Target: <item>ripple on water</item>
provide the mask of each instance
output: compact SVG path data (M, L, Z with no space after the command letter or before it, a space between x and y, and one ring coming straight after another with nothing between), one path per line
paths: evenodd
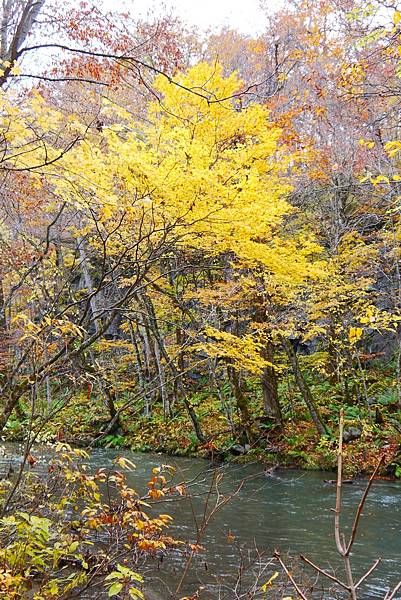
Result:
M333 479L335 474L293 471L279 472L271 477L266 477L260 465L223 465L220 469L223 474L221 494L232 494L243 478L247 479L239 494L215 515L201 542L206 548L204 553L195 557L191 579L215 585L215 575L227 581L234 579L239 560L237 542L265 553L269 558L274 548L296 555L302 552L323 567L338 569L342 566L337 555L333 538L333 508L335 501L335 485L324 484L324 479ZM382 557L382 563L362 590L363 600L382 598L386 590L401 578L401 485L397 483L378 481L374 485L365 507L360 529L354 548L353 567L357 576L378 557ZM190 490L194 496L191 503L184 499L160 508L161 512L168 512L175 518L171 533L180 539L196 539L196 528L193 518L193 509L200 523L214 468L207 461L196 459L181 459L155 454L136 454L125 451L94 449L89 462L90 468L111 467L114 458L122 454L136 464L135 472L129 475L129 483L138 490L143 490L153 468L163 464L171 464L177 467L177 480L193 480ZM357 482L350 486L344 486L342 521L344 532L351 527L354 512L365 486L365 482ZM166 560L157 572L157 577L163 577L166 585L174 586L185 558L179 553ZM20 463L22 450L15 445L8 445L5 456L0 457L0 473L11 463L15 467ZM44 446L34 449L34 456L39 459L34 468L39 472L46 472L51 451Z

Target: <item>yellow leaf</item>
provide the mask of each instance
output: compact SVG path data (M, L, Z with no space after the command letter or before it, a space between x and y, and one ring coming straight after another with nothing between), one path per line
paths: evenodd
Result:
M131 470L136 468L136 466L133 462L126 458L122 457L117 457L113 462L121 468L127 470Z
M383 175L379 175L375 178L372 178L371 181L374 185L381 184L379 183L387 184L390 182L389 178Z
M262 585L261 590L264 592L266 592L268 588L269 587L270 587L275 579L279 576L279 572L277 571L276 571L265 584Z
M362 336L363 332L363 329L359 327L351 327L349 331L349 341L353 344L357 342Z
M16 76L20 75L21 71L20 66L16 63L15 62L10 72L12 75Z
M102 208L102 215L104 219L108 219L112 217L113 212L112 207L110 204L105 204Z

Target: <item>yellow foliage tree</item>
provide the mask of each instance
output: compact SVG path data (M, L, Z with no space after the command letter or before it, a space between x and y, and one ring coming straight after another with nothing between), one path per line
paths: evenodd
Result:
M229 252L245 266L261 266L284 283L302 283L318 266L309 259L321 249L307 235L296 240L278 234L284 219L294 210L285 198L291 190L287 175L299 156L290 153L279 142L280 131L270 120L267 106L254 103L242 106L240 81L235 74L224 78L221 66L201 63L188 71L178 82L184 87L171 84L164 76L157 79L155 86L161 100L150 105L148 123L138 123L124 110L106 101L103 116L110 124L104 127L102 133L85 139L71 151L58 168L69 176L58 179L57 188L61 195L85 209L88 205L98 209L101 220L111 229L123 211L130 213L125 228L133 234L140 216L142 228L147 221L162 235L173 228L179 245L198 248L211 255Z
M27 142L27 152L13 153L12 169L40 172L33 180L39 187L44 181L51 190L52 202L48 205L49 213L66 204L69 211L68 227L63 232L65 263L76 261L66 248L77 247L84 265L87 261L86 251L98 256L105 274L110 263L119 269L117 285L121 291L117 306L133 302L138 289L145 285L145 278L158 279L162 278L161 260L179 251L194 250L212 258L223 256L237 268L253 272L277 298L287 298L310 279L322 275L322 263L318 258L321 249L308 234L294 235L293 231L285 232L283 225L294 210L286 198L291 190L288 177L303 154L291 152L280 141L281 130L271 121L268 107L250 101L241 93L243 86L236 74L225 77L221 66L201 63L185 72L173 85L163 76L156 79L154 87L160 99L150 104L146 122L138 122L124 109L109 101L104 102L101 128L89 129L73 116L66 117L46 106L39 94L33 94L13 136L20 146ZM62 309L63 324L76 320L76 305L83 300L74 299L69 310ZM89 289L87 299L93 314L101 316L96 290ZM39 332L55 329L50 324L61 321L57 313L39 327ZM55 279L59 278L58 267L50 261L47 265ZM88 347L90 336L80 342L74 353ZM67 345L78 337L70 329ZM31 121L36 118L37 123L33 142ZM99 316L96 321L96 337L102 329ZM251 336L240 342L250 348ZM224 339L219 341L219 353L224 352ZM271 363L261 358L260 365ZM46 141L35 145L35 139Z
M160 76L154 84L160 99L150 104L147 123L137 123L126 110L106 101L103 110L105 123L102 132L84 140L70 152L59 168L68 172L68 177L58 177L57 186L60 195L81 207L83 212L97 210L98 219L107 231L113 230L124 214L124 240L113 245L108 252L147 255L150 238L157 245L162 239L167 254L175 249L194 250L212 258L224 256L238 268L254 273L275 302L287 302L301 286L324 273L320 247L307 232L295 233L290 227L288 234L283 226L294 210L287 198L291 190L289 175L303 157L302 152L291 152L280 141L281 130L271 121L268 107L248 100L241 95L243 85L235 73L225 78L222 66L200 63L181 76L177 86ZM232 336L220 337L215 353L210 343L202 349L212 356L230 356L233 347ZM272 363L260 355L253 368L244 360L243 367L252 372ZM75 235L89 235L92 220L83 218ZM237 344L248 347L251 343L259 348L264 345L259 338L252 343L252 334ZM234 361L235 369L241 368L239 361Z

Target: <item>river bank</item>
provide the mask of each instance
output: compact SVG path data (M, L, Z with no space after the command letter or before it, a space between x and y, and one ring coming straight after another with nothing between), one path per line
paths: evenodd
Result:
M36 439L40 442L64 441L74 446L113 448L145 453L154 452L179 457L204 458L219 462L231 462L243 464L250 462L259 462L269 467L276 466L309 470L331 470L336 469L338 437L338 425L335 420L329 421L327 435L318 435L312 423L301 412L297 419L287 420L282 430L262 421L254 421L251 442L238 434L234 434L212 409L201 415L201 421L204 438L202 442L198 439L186 414L180 411L172 418L166 418L157 412L150 417L139 416L137 411L128 408L123 412L115 426L110 429L110 419L102 403L92 403L88 412L86 402L81 398L77 398L63 409L63 420L59 419L57 414L51 418L41 415L37 415L37 422L42 424ZM380 476L399 478L401 474L401 436L398 424L389 418L384 425L350 418L346 423L346 432L351 433L344 446L344 475L349 476L365 475L372 472L382 455L384 459ZM22 442L25 438L28 424L14 416L3 433L3 440Z

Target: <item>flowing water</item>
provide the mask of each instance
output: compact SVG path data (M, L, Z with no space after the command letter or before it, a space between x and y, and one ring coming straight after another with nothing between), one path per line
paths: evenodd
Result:
M324 479L333 479L336 474L324 472L278 471L267 477L260 464L241 466L230 464L216 466L201 459L174 458L155 454L136 454L123 450L94 449L89 462L93 468L110 467L114 458L121 455L135 462L136 470L128 475L129 484L139 491L143 490L153 468L168 463L176 468L175 481L190 481L191 500L184 497L167 504L160 504L160 512L168 513L175 519L170 532L177 538L194 542L196 538L195 518L201 523L211 480L222 477L219 486L220 493L227 495L234 493L243 481L242 488L228 503L215 514L201 540L205 550L194 558L180 596L192 593L202 584L205 588L200 598L238 598L231 589L236 584L239 565L243 566L243 589L255 578L274 550L279 549L284 556L297 556L301 553L325 569L332 569L342 576L341 565L336 552L333 531L333 508L335 501L335 485L325 483ZM383 561L361 589L360 597L364 600L383 598L387 589L401 580L401 483L377 480L373 486L364 509L360 527L353 551L352 563L356 580L380 556ZM147 579L152 592L148 598L166 600L171 597L169 591L176 588L186 558L177 553L156 566L151 564ZM345 531L349 531L355 509L366 485L366 481L356 481L351 485L344 485L342 520ZM42 447L35 451L39 467L47 468L49 451ZM16 446L7 448L3 463L19 461ZM260 585L277 569L271 564L262 575ZM214 492L209 498L209 510L217 502ZM314 578L314 573L309 568L304 571ZM322 597L330 598L327 591Z

